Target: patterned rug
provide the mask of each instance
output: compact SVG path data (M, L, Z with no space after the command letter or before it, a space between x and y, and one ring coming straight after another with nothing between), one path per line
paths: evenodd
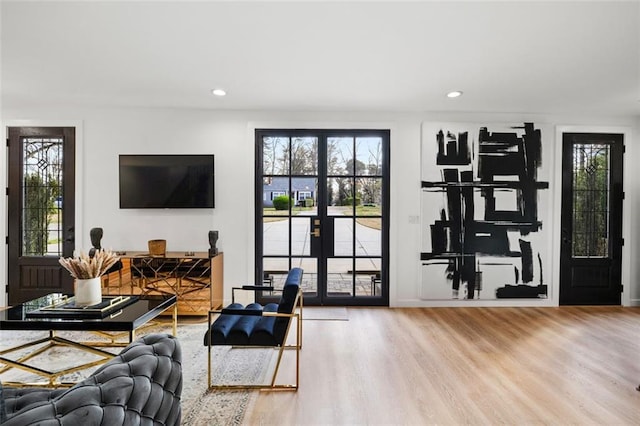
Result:
M203 338L206 328L206 322L179 322L177 333L183 352L182 426L240 425L247 411L255 401L258 391L244 390L232 391L208 390L207 381L207 347L203 345ZM245 350L220 347L213 349L214 383L261 383L270 372L271 365L275 357L273 349L251 349ZM57 346L33 358L29 363L33 365L55 365L57 369L81 362L89 362L98 358L92 354L61 346ZM48 332L32 331L4 331L0 332L0 350L48 336ZM29 373L13 369L0 375L1 381L32 381L36 379ZM92 333L68 332L60 332L58 336L74 340L94 341L101 339ZM137 335L159 332L171 333L171 326L167 324L158 324L139 331ZM62 380L75 382L89 375L96 367L62 376ZM14 360L22 352L16 352L6 356ZM118 353L122 348L105 348L109 352Z

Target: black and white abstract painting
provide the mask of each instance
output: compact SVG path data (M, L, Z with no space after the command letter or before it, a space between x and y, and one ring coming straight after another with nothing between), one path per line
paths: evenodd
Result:
M421 224L422 228L422 247L420 258L422 273L421 298L434 300L453 299L499 299L546 298L550 296L547 280L550 252L550 228L547 224L549 208L549 160L543 156L543 138L552 133L531 123L519 123L512 125L464 123L423 123L422 134Z

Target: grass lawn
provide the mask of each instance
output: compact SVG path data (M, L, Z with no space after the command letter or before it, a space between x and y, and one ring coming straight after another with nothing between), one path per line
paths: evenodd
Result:
M355 213L357 217L355 222L373 229L381 230L381 226L382 222L380 217L366 217L369 216L381 216L381 210L380 206L370 206L372 205L362 206L356 206ZM265 207L263 210L263 214L269 217L263 217L263 223L274 222L284 220L289 216L289 210L277 210L271 207ZM292 207L292 216L298 215L302 212L309 212L316 211L316 207ZM342 206L342 213L346 216L353 216L353 208L350 206Z
M283 216L281 217L263 217L263 222L266 223L272 222L279 221L286 219L289 214L289 210L277 210L272 207L263 207L263 215L274 216ZM316 211L316 207L299 207L295 206L297 207L293 207L291 212L292 216L298 215L302 212L309 212Z
M381 230L381 224L382 226L381 218L377 217L373 218L365 217L368 216L381 216L381 210L380 206L374 206L368 205L364 206L360 205L356 206L355 213L357 217L356 222L364 226L374 229ZM346 216L353 216L353 210L351 206L345 207L343 214Z

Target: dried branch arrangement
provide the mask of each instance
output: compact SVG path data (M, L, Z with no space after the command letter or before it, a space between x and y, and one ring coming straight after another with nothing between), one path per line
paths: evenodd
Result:
M103 249L99 250L96 250L94 256L92 257L83 252L79 253L78 257L72 258L60 258L59 262L64 268L70 272L71 276L77 279L86 279L100 277L119 260L119 257L115 255L112 251Z

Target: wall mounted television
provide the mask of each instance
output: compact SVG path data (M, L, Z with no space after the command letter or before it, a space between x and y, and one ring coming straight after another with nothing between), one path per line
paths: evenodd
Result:
M214 208L214 155L119 155L119 200L121 209L174 208Z

